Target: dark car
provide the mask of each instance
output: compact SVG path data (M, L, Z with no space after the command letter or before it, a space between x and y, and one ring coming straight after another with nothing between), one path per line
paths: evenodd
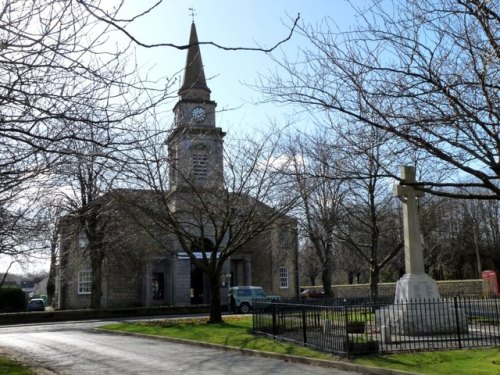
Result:
M260 304L267 302L275 301L279 301L281 297L276 295L267 295L264 291L262 287L254 286L238 286L229 288L229 295L228 293L230 311L235 312L240 312L246 314L250 311L254 303L256 302Z
M39 299L37 298L35 299L31 299L29 303L28 304L28 310L29 312L34 311L45 311L45 303L43 299Z
M325 294L323 290L315 289L307 289L302 292L301 293L301 297L304 298L325 298Z

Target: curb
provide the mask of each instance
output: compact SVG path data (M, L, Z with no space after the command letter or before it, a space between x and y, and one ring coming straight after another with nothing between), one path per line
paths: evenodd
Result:
M368 366L359 365L347 362L316 359L304 357L247 349L232 347L219 344L208 343L185 339L135 333L106 330L101 328L94 328L94 330L100 333L104 333L127 336L134 336L151 339L208 348L240 353L245 355L258 357L278 359L287 362L305 364L315 366L331 368L336 368L342 370L355 372L372 375L420 375L422 374L398 370Z

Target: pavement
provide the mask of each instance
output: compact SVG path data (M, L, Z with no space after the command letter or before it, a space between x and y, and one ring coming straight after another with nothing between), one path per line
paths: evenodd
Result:
M339 369L340 370L356 372L361 374L380 375L422 375L421 373L417 373L378 367L365 366L344 361L329 360L325 360L268 352L233 347L217 344L208 343L185 339L148 335L144 334L104 330L99 328L95 328L96 331L102 331L113 334L127 336L129 335L171 342L175 343L186 344L200 347L217 349L226 351L237 352L244 355L278 359L287 362L304 364L308 365Z

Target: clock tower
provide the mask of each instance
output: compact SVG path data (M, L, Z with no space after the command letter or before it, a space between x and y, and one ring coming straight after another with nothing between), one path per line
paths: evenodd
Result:
M170 191L188 188L217 188L223 186L223 138L225 134L220 128L216 127L215 113L216 103L210 99L211 90L207 86L195 24L192 22L188 50L182 85L178 93L179 99L173 109L174 115L173 130L166 142L168 147L170 175Z

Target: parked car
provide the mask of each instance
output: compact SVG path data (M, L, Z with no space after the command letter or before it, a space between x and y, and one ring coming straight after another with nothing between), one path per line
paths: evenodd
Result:
M323 290L315 289L307 289L301 292L301 297L304 298L325 298L325 294Z
M34 298L36 299L31 299L29 303L28 304L28 312L35 311L45 311L45 303L43 299L39 298Z
M228 296L230 309L233 312L240 312L245 314L249 312L253 306L254 302L276 301L280 299L280 296L274 295L267 295L262 287L256 286L238 286L229 288Z

